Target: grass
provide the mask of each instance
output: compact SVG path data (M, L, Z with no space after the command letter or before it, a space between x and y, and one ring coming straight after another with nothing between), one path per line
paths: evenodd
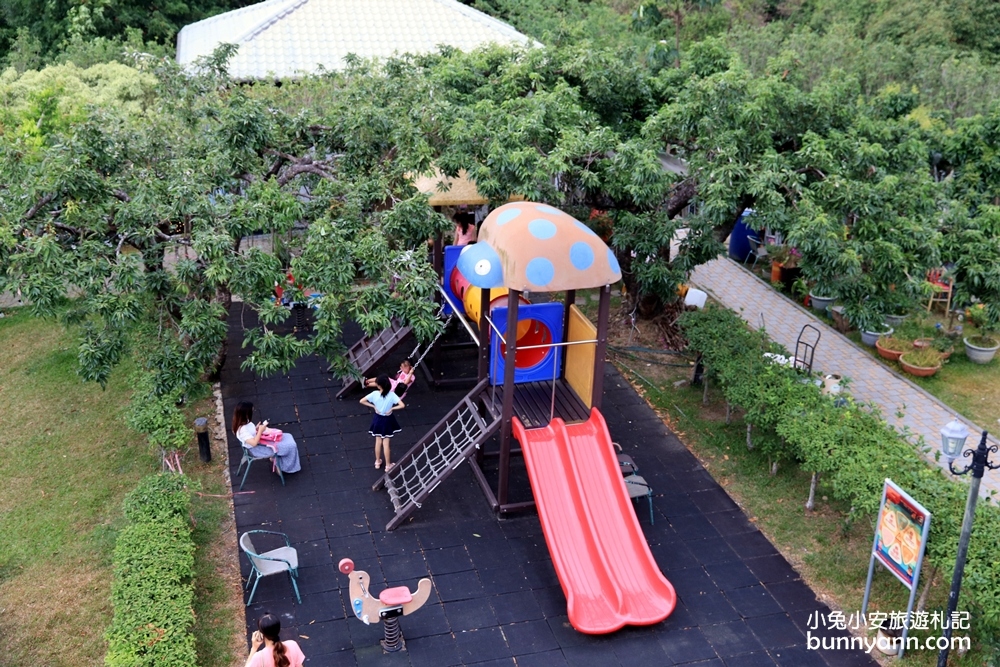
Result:
M874 517L848 523L848 507L833 501L821 478L813 512L805 510L811 475L790 462L782 462L775 476L768 475L769 462L758 452L745 449L745 423L735 410L730 423L725 424L725 404L720 392L710 386L708 406L702 405L703 387L685 386L691 375L692 359L674 354L657 354L613 352L610 358L746 513L826 603L848 615L860 611L874 533ZM877 566L869 610L889 612L906 610L909 592L887 571ZM612 312L611 350L621 350L630 334L634 345L660 349L659 332L649 322L639 321L636 329L613 307ZM927 611L945 609L951 573L935 573L926 604ZM988 642L973 639L973 650L961 657L952 652L951 665L988 665ZM906 663L919 667L936 664L937 651L916 650L907 652ZM922 573L919 595L932 577L929 569ZM872 655L887 664L891 660ZM767 437L755 431L755 438ZM917 631L917 637L931 634Z
M116 372L105 391L95 384L82 382L76 375L76 343L71 333L55 322L34 319L10 309L0 323L0 423L7 455L0 460L0 534L5 535L0 553L0 609L5 617L0 635L0 663L7 665L44 665L52 667L102 664L106 646L102 636L111 619L110 590L113 547L122 520L121 501L143 475L156 471L160 465L141 436L126 429L121 416L130 395L127 367ZM217 553L232 518L226 501L195 500L196 537L199 548L196 603L199 662L203 667L233 665L233 642L243 643L242 617L235 623L228 611L239 594L237 573L234 579L235 536L228 554ZM223 454L210 466L188 466L208 491L223 492ZM230 587L219 581L222 573L229 573Z

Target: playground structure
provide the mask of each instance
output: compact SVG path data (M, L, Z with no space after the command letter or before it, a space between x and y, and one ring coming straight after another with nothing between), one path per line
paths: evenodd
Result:
M370 594L370 576L367 572L355 569L353 559L345 558L339 562L338 569L343 574L348 575L351 608L357 618L367 625L384 621L384 637L380 643L385 652L396 652L405 649L405 643L399 625L399 617L409 615L423 606L429 598L432 586L431 580L425 577L419 581L416 592L412 592L404 586L384 589L376 598Z
M673 588L656 566L632 507L607 427L600 413L612 283L622 276L613 252L587 226L549 205L517 201L494 210L483 223L477 245L445 248L442 287L443 311L458 320L478 346L478 384L373 485L374 490L386 489L396 514L385 527L390 531L401 525L462 462L467 460L492 509L501 514L536 506L560 582L567 597L569 620L577 631L596 634L616 631L625 625L646 625L660 622L671 613L677 600ZM511 459L523 454L534 500L513 502L510 496ZM575 306L577 289L599 289L598 317L596 326ZM499 451L488 454L497 458L497 484L494 490L484 472L484 444L499 432ZM527 293L565 292L563 303L530 303Z

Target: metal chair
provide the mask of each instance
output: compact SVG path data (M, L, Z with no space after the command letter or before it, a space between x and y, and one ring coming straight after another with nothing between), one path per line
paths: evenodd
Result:
M271 461L273 470L277 471L283 487L285 484L283 473L275 460L276 453L272 453L271 455L262 457L256 457L252 455L250 448L242 446L243 455L237 470L237 476L245 464L246 468L239 489L242 490L249 472L250 467L253 462L257 460L267 460Z
M245 587L249 587L251 580L255 582L246 605L250 606L260 579L264 577L287 571L297 600L301 605L301 599L296 581L298 564L297 551L291 546L287 535L279 532L260 530L252 530L244 533L240 538L240 547L247 555L253 569ZM265 534L281 536L284 540L285 546L262 553L258 553L250 538L250 534Z
M748 234L747 239L751 248L751 253L747 256L743 263L745 265L752 255L754 260L751 266L751 270L754 269L758 261L767 257L767 251L765 246L755 234Z
M650 524L654 523L652 496L653 494L651 488L643 477L635 474L624 476L625 485L631 500L638 500L644 497L648 500L650 518Z
M615 449L619 467L623 476L634 474L638 472L637 466L631 456L623 453L622 446L616 442L611 443Z
M796 342L795 353L793 361L793 367L797 370L804 371L808 376L812 371L815 350L821 337L821 333L817 328L810 324L805 324L800 331Z

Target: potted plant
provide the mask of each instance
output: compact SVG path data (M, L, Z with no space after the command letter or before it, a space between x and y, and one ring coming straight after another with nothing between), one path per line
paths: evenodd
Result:
M794 283L801 271L799 264L802 255L796 248L786 245L773 245L766 245L767 256L771 258L771 283L781 282L785 288L791 290Z
M967 309L965 313L965 320L980 330L978 335L963 338L967 357L974 363L985 364L990 362L1000 347L1000 342L992 333L996 326L996 316L994 308L987 308L983 303L978 303Z
M944 361L948 359L954 351L954 341L946 336L940 335L932 339L931 343L931 347L940 354L942 361Z
M897 361L901 355L913 349L912 345L909 341L891 336L881 336L876 341L875 346L878 353L881 357L891 361Z
M874 346L879 338L883 336L890 336L894 330L883 322L881 316L868 304L863 304L859 307L845 310L845 314L851 323L861 331L861 342L868 346Z
M904 371L912 375L919 377L926 377L934 375L941 368L941 355L935 350L929 348L910 351L905 353L900 356L899 361Z

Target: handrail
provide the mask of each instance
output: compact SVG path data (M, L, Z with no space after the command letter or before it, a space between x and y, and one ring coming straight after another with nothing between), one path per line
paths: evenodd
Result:
M464 307L462 310L456 306L442 286L439 285L438 288L444 298L447 302L474 342L479 343L479 338L476 332L474 332L464 316Z

